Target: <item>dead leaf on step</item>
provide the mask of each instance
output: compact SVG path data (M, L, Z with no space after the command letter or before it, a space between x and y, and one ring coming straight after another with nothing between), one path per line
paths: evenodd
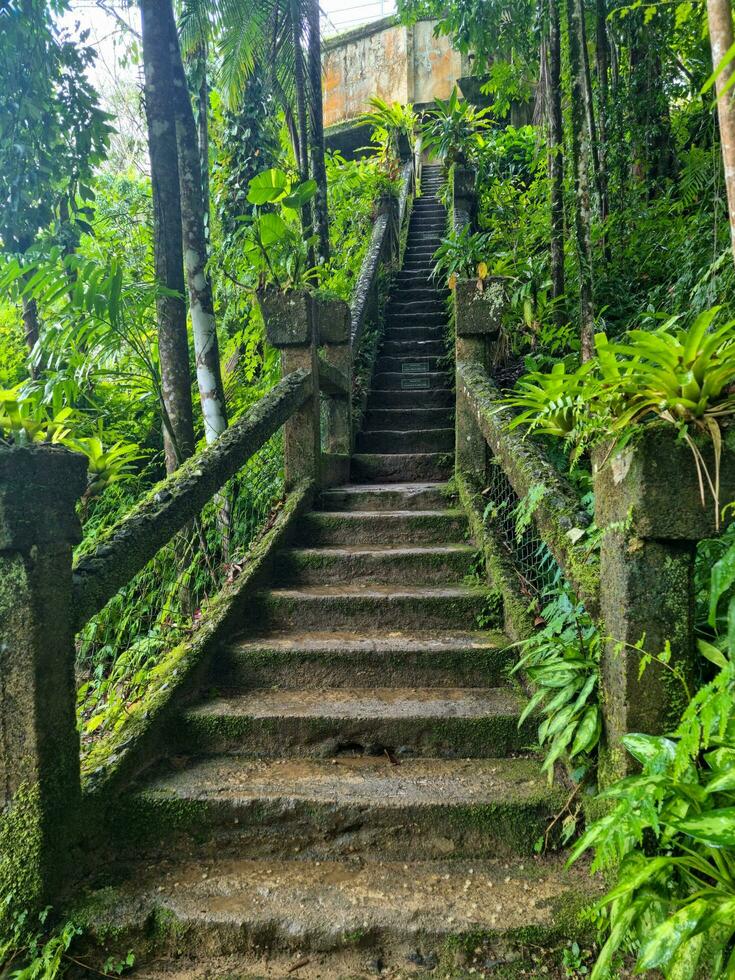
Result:
M385 755L391 763L392 765L396 766L400 766L400 761L395 754L388 749L384 750Z
M292 965L288 968L288 974L291 974L305 966L310 963L310 958L303 958Z

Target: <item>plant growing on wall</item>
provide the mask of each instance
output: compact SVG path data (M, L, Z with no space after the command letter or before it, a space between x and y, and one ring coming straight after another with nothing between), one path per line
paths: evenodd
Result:
M448 100L435 99L432 108L428 111L422 128L423 148L430 153L441 158L448 169L453 165L467 166L471 164L483 143L483 132L490 127L489 109L478 109L470 103L461 99L455 86Z
M711 327L720 310L716 307L698 316L688 329L677 327L680 317L671 317L656 331L631 330L621 342L611 342L603 332L595 336L596 356L576 370L567 371L563 363L556 364L550 374L535 372L523 377L505 402L521 412L511 425L528 425L531 430L568 439L577 455L602 440L611 443L610 453L619 451L633 439L639 426L651 420L662 420L673 426L691 449L698 475L703 503L706 487L714 500L719 518L719 468L723 437L721 423L735 415L735 320ZM710 473L699 445L698 435L710 438L714 451L714 471Z

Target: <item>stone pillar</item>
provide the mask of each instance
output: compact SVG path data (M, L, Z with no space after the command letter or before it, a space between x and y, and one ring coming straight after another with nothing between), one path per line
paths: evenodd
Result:
M284 425L284 466L286 489L290 489L303 479L320 480L321 444L318 362L311 294L304 290L281 291L276 289L267 289L258 296L266 327L266 337L271 346L281 350L282 375L285 376L299 369L310 371L313 378L313 395Z
M662 423L648 427L637 444L604 463L600 457L595 467L596 524L605 532L602 537L600 611L607 640L601 660L602 701L606 733L606 752L601 769L601 780L607 783L628 771L629 765L620 738L628 732L664 733L676 725L686 701L684 690L670 670L652 662L639 680L640 655L631 648L645 636L644 650L652 654L662 654L667 640L671 645L671 665L680 667L691 689L695 681L697 656L694 635L694 563L697 541L716 534L714 502L708 497L702 506L693 455L668 424ZM721 501L735 498L735 456L722 454ZM715 472L711 446L701 445L711 471ZM619 653L615 648L620 642L631 645Z
M0 896L14 891L18 901L34 909L54 902L65 882L76 839L80 799L79 739L76 724L76 701L74 631L71 599L73 546L81 540L81 527L74 508L86 485L86 459L61 447L41 445L0 449L0 795Z
M327 404L327 427L325 443L326 451L333 454L349 455L352 450L352 410L351 391L352 369L352 350L350 342L351 313L349 305L340 299L317 299L315 303L316 315L316 331L324 360L336 368L348 382L348 391L343 394L330 394Z
M476 220L478 203L477 198L477 174L473 169L455 164L452 171L453 201L453 226L455 231L460 231L468 224L472 230Z
M491 358L491 345L498 335L506 299L504 288L501 280L488 279L480 283L476 280L461 280L455 285L454 300L456 342L456 363L473 363L488 371ZM461 386L458 382L456 401L455 446L457 468L471 475L484 486L487 480L488 447L472 410L463 397Z

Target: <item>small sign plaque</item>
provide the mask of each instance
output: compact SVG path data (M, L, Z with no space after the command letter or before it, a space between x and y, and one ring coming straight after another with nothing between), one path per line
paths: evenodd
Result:
M422 374L412 374L408 373L403 375L401 379L401 387L403 390L412 389L430 389L430 379L426 373Z
M423 374L428 373L429 369L428 361L404 361L402 364L402 374Z

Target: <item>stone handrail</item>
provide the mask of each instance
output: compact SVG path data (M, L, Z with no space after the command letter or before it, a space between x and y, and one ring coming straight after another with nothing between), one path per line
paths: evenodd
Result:
M130 512L113 526L93 552L80 558L73 568L73 604L76 630L80 629L170 541L173 536L187 525L248 460L312 395L314 382L311 374L302 368L286 376L213 444L187 461L172 475L160 483Z
M355 288L350 306L350 342L354 350L358 346L363 332L377 301L378 274L382 259L389 245L391 232L391 216L388 212L378 215L374 223L371 239ZM402 169L398 200L398 217L399 229L403 224L407 211L409 195L414 181L414 163L413 159L406 162Z
M473 414L479 429L518 497L523 500L535 486L543 485L544 491L533 513L533 519L543 540L554 556L565 576L590 614L596 616L599 605L599 566L584 543L584 533L591 523L590 517L580 505L578 496L572 487L547 458L542 448L509 426L513 418L512 412L502 404L500 392L481 365L468 362L457 362L457 392Z

